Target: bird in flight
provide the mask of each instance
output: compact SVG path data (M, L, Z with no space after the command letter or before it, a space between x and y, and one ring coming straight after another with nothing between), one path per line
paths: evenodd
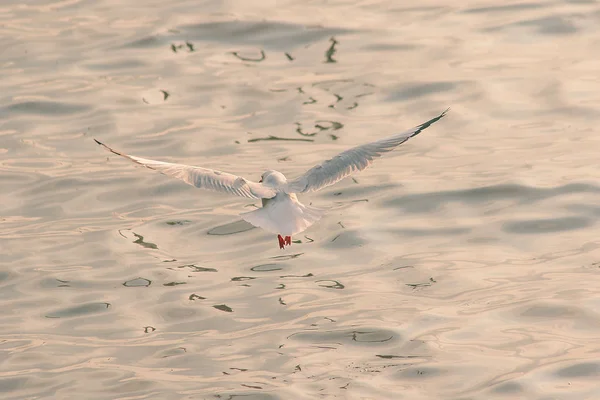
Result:
M243 219L253 225L278 235L279 246L282 249L291 244L291 237L305 230L321 218L325 210L302 204L297 198L297 194L317 191L331 185L356 172L366 169L374 159L393 149L415 136L446 115L448 109L438 116L411 129L379 140L349 149L310 169L298 178L288 181L282 173L271 169L263 173L258 183L232 174L215 170L194 166L156 161L122 153L94 139L96 143L113 153L145 167L178 179L198 188L227 193L243 197L262 200L262 207L252 211L240 214Z

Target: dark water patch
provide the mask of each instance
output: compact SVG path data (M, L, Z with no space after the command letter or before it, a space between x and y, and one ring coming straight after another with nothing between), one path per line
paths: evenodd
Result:
M568 19L556 16L548 17L530 20L517 23L516 25L535 28L538 33L548 35L568 35L577 33L579 30L575 24Z
M13 393L17 393L18 391L28 387L31 381L30 377L19 377L15 378L7 377L2 377L0 380L0 393L6 393L8 394Z
M387 97L386 101L398 101L415 99L437 93L453 91L458 85L458 83L452 82L427 82L429 83L413 84L409 84L403 85L396 89L390 89L391 94Z
M518 383L514 382L506 382L495 386L491 391L494 393L512 395L514 395L518 393L523 393L524 389L522 385Z
M84 316L95 314L105 311L110 307L110 303L89 303L82 305L78 306L59 310L46 315L46 318L66 318Z
M176 286L185 284L188 282L171 282L163 284L163 286Z
M83 67L93 71L114 71L118 72L123 70L127 70L140 68L144 68L148 67L148 64L137 59L124 59L118 61L110 62L94 63L84 64Z
M548 305L550 304L537 304L525 308L519 313L522 317L529 318L542 318L546 319L567 318L569 319L574 318L581 316L582 312L578 308L565 306L556 304Z
M202 300L206 299L206 297L200 296L194 293L195 294L191 294L188 299L191 301Z
M220 311L229 312L233 312L232 308L224 304L219 304L221 305L213 305L214 308L220 310Z
M579 32L579 28L572 22L568 19L558 16L551 16L540 18L527 20L489 28L482 30L485 32L495 32L504 30L515 27L522 27L534 29L536 33L553 36L558 35L571 35Z
M243 220L239 220L234 222L218 226L210 229L207 233L209 235L215 235L219 236L226 235L230 235L245 232L255 228L254 226Z
M508 222L503 224L503 231L510 233L523 234L532 234L551 233L567 231L585 228L593 225L594 221L585 217L572 216L568 217L543 219L515 221Z
M565 209L573 213L586 214L591 217L595 218L600 217L600 206L593 206L595 205L576 203L578 204L569 204L564 206Z
M377 52L384 52L391 51L395 52L400 51L411 51L418 47L417 46L409 44L384 43L368 43L361 48L372 51ZM360 96L355 96L358 97Z
M74 104L52 101L27 101L25 102L17 103L6 106L0 108L0 116L4 114L40 115L41 116L54 116L61 117L80 113L90 111L93 107L82 104Z
M555 375L562 378L600 378L600 363L596 362L582 362L568 367L562 368L556 371Z
M463 13L468 14L492 13L515 12L543 8L547 8L549 4L531 3L518 3L516 4L512 4L496 6L480 7L468 8L459 12Z
M151 281L147 279L139 277L125 282L121 285L128 287L147 287L151 285Z
M552 188L539 188L527 186L511 184L503 184L476 188L446 191L431 192L404 196L385 201L381 204L396 209L401 208L404 212L415 213L431 212L437 209L444 204L452 202L470 204L479 204L507 199L513 199L520 204L532 204L544 200L562 195L579 194L587 193L596 194L600 193L600 188L594 185L582 184L569 184Z
M62 177L60 178L54 178L43 182L39 182L31 185L21 192L23 196L37 198L42 198L47 201L54 200L61 203L70 200L74 199L82 195L83 189L89 187L91 191L97 184L91 180L68 178ZM50 170L59 166L56 162L41 160L27 159L15 163L11 163L11 167L23 170L31 169L42 170Z
M144 333L150 333L156 331L156 328L151 326L146 326L142 329L144 329Z
M10 277L8 271L0 271L0 282L8 281Z

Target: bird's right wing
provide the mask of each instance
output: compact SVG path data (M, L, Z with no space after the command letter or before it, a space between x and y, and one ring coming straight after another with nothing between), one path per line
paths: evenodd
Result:
M250 181L232 174L204 168L180 164L169 163L142 158L121 153L94 139L96 143L102 146L107 150L115 154L125 158L135 163L169 176L179 179L195 187L232 194L243 197L256 199L261 198L273 198L277 193L275 190L260 183Z
M355 172L364 170L372 164L373 159L379 157L384 153L391 151L412 137L416 136L422 131L445 116L448 109L438 116L430 120L407 131L373 142L352 148L341 153L331 159L324 162L310 169L303 175L287 183L286 193L300 193L316 191L333 184L339 181L345 177Z

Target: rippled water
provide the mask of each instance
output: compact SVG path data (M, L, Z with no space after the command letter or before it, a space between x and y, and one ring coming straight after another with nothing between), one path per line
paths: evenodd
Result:
M462 4L432 0L408 6L395 1L159 1L7 0L0 5L0 89L0 391L3 399L38 398L133 399L149 398L292 399L327 398L370 399L600 399L600 261L598 172L600 101L600 3L593 1L474 2ZM364 173L302 200L333 209L283 252L274 236L241 223L237 214L252 208L252 202L199 190L118 159L95 145L92 137L138 156L216 168L258 179L262 171L273 167L292 177L345 148L403 130L431 118L450 105L448 116Z

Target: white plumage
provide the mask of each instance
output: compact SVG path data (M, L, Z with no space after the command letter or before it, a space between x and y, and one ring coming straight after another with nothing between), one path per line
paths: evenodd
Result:
M232 194L247 198L262 199L263 207L253 211L241 214L242 219L269 232L279 234L280 248L291 243L291 236L305 230L322 216L323 210L304 205L297 200L296 193L302 193L316 191L333 184L355 172L361 171L370 166L374 158L380 157L384 153L388 152L415 136L443 117L448 109L438 116L405 132L349 149L314 167L301 176L289 182L284 175L276 171L268 171L263 174L260 182L254 182L235 175L205 168L157 161L124 154L115 150L96 140L98 144L115 154L128 159L135 163L181 180L195 187ZM285 241L280 235L286 236Z

